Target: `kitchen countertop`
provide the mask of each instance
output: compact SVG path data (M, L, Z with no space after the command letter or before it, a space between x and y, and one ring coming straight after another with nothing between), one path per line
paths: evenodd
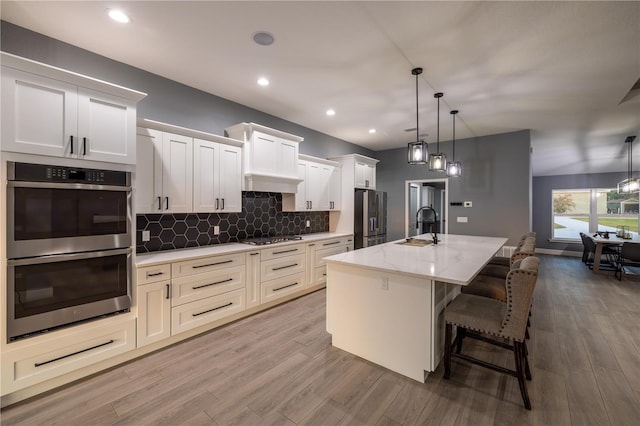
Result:
M507 238L444 234L437 237L441 240L437 245L414 246L398 244L405 241L404 239L331 256L324 258L328 264L341 264L388 272L399 273L411 276L450 283L464 285L468 284L482 268L500 249L507 242ZM431 240L430 234L424 234L414 238L425 240Z
M161 251L136 255L135 260L135 267L143 267L204 257L244 252L264 249L275 246L283 246L304 243L333 238L350 236L353 234L345 233L320 232L322 233L302 234L302 240L290 241L259 246L241 243L231 243L219 244L202 247L197 247L181 249Z

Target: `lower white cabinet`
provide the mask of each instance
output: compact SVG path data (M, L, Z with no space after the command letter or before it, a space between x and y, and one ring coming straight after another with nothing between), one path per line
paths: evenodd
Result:
M267 281L263 281L261 284L261 299L262 303L265 303L280 299L305 288L304 272L300 272L298 273L289 275Z
M17 342L11 345L19 345L15 348L2 353L2 390L4 394L16 391L71 372L132 350L136 348L136 319L131 317L123 319L111 317L78 327L75 331L66 330L54 332L47 336L35 337L33 343Z
M260 274L261 262L261 254L260 250L256 250L246 253L246 302L247 308L251 308L257 306L261 303L261 278Z
M137 301L138 311L137 334L137 346L139 347L165 339L171 336L170 322L171 318L171 307L170 294L171 288L170 279L137 286Z
M171 316L172 320L171 330L174 335L208 323L219 320L230 315L242 312L245 308L245 288L241 289L219 295L206 298L172 308Z
M337 238L329 239L307 244L307 287L312 287L326 283L326 263L323 258L333 255L353 250L353 237L341 237Z

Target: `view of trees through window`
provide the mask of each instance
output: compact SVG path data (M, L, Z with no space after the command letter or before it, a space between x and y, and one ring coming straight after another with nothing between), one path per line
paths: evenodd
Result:
M598 231L606 231L617 232L621 230L637 236L639 225L639 207L638 194L620 194L614 189L578 189L574 190L552 190L553 210L553 230L552 234L554 239L579 239L580 232L591 233Z

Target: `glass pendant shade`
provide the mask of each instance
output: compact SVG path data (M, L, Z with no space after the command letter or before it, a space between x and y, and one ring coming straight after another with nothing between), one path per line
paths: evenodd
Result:
M448 177L461 177L461 169L462 169L460 161L455 161L455 116L460 111L456 110L452 110L450 113L453 119L453 137L452 142L453 150L452 161L449 163L447 165L446 173Z
M628 157L627 156L628 164L628 175L626 179L618 183L618 193L628 194L640 192L640 178L635 178L632 176L633 172L633 168L632 161L633 157L632 144L635 139L635 136L629 136L625 139L625 143L627 143Z
M428 150L427 143L423 141L417 141L408 143L408 164L427 164L428 160Z
M442 153L429 154L429 170L434 171L442 172L446 171L446 167L447 163L446 159L446 155Z
M429 162L428 166L430 171L442 172L446 172L446 155L440 152L439 147L439 111L440 99L443 95L443 93L439 92L434 94L434 97L438 100L437 119L437 138L436 153L429 155Z
M450 177L460 177L461 175L461 171L462 167L460 162L452 161L447 164L447 176Z
M640 191L640 178L628 178L618 183L618 193L624 193L626 194L635 193Z

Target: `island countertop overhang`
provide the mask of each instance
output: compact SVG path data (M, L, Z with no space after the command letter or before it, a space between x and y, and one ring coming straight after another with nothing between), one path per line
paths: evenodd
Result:
M404 239L331 256L324 258L329 265L333 264L355 266L384 272L397 273L415 277L461 285L467 285L502 247L507 242L507 238L445 234L439 236L440 242L436 245L430 244L423 246L403 245ZM425 234L415 238L429 240L429 234Z

